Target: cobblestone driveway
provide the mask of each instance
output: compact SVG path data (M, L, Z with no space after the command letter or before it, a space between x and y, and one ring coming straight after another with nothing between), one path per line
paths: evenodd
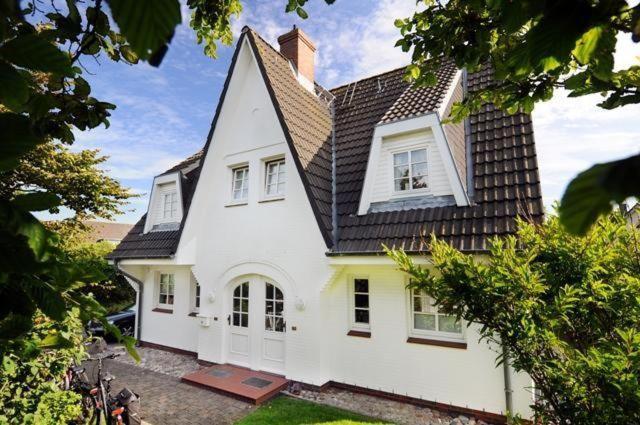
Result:
M113 394L125 387L141 395L142 419L149 424L158 425L169 425L180 424L191 425L232 424L252 411L254 407L249 404L206 390L183 383L176 377L147 369L124 362L115 360L105 361L105 370L113 374L116 378L112 384Z

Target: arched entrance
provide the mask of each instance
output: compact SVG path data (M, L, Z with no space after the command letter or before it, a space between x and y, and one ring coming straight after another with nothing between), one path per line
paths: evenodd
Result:
M286 330L285 311L285 295L282 289L275 281L260 275L249 275L234 280L230 285L227 321L228 335L228 351L227 362L257 370L263 370L283 374L285 362L285 334Z

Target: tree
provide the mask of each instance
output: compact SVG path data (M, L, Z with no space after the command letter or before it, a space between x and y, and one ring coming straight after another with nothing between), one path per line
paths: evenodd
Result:
M521 110L530 113L537 102L549 100L558 88L567 89L571 98L600 92L604 99L597 105L608 110L640 102L640 66L614 71L614 55L618 37L631 37L634 42L640 41L640 4L633 7L626 0L525 0L521 1L499 0L430 0L424 2L427 6L409 18L395 21L403 36L397 43L405 52L412 49L412 62L407 75L418 84L435 85L434 62L428 58L446 56L453 59L458 67L472 71L489 62L495 71L495 81L470 96L452 109L452 119L459 120L491 101L499 108L511 113ZM632 196L640 197L640 154L625 159L596 165L578 175L568 186L559 208L560 219L572 233L584 234L599 215L611 211L613 201L619 203Z
M416 266L410 257L402 251L387 251L401 269L410 275L412 287L424 290L433 297L438 308L467 322L479 325L481 338L505 347L515 370L526 372L532 379L541 399L533 408L541 423L570 424L639 423L640 414L640 231L628 225L620 214L601 217L585 236L575 236L567 232L554 215L541 226L520 221L518 235L491 241L487 258L463 254L444 242L432 239L431 248L433 269ZM497 357L499 362L504 360L501 352Z

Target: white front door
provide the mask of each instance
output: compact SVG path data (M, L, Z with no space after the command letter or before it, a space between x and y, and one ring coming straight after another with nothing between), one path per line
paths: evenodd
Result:
M231 291L231 310L228 317L229 339L229 362L256 370L263 370L283 374L285 358L285 334L286 330L285 313L285 299L283 291L279 288L275 282L261 276L253 276L237 280Z

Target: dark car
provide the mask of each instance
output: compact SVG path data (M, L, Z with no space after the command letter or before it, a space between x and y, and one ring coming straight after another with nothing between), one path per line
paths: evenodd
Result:
M129 308L119 312L111 314L106 317L109 323L117 327L123 335L129 336L133 336L135 328L136 307L133 306ZM95 336L105 336L104 328L100 322L89 322L88 329L87 329L89 333Z

